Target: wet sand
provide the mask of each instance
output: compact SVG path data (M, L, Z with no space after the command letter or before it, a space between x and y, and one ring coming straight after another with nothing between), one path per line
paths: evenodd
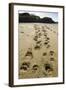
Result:
M37 78L56 77L58 76L58 24L54 24L40 23L21 23L19 24L18 35L19 38L18 39L19 44L18 42L19 54L18 52L19 56L19 79L28 78Z

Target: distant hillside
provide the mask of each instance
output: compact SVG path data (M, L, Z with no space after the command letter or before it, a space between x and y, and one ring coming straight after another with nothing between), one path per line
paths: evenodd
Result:
M34 22L39 23L37 22L44 23L58 23L54 21L53 22L52 18L48 17L45 17L41 18L38 16L27 13L20 13L19 16L19 23L21 23L26 22L24 23L29 22Z

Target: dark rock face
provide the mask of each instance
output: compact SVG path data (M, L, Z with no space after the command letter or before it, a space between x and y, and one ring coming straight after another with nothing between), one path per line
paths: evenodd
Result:
M53 23L55 22L51 19L53 18L45 17L41 19L42 22L47 23Z
M19 23L21 23L26 22L24 23L30 22L34 22L39 23L37 22L44 23L58 23L54 21L53 22L52 18L48 17L45 17L41 18L38 16L27 13L20 13L19 16Z
M19 22L36 22L40 21L40 17L39 16L31 15L28 13L22 13L24 14L19 14Z

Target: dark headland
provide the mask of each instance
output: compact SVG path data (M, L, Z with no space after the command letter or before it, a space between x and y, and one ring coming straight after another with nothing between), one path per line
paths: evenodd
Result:
M54 24L59 22L55 22L52 18L48 17L46 17L40 18L40 16L34 15L27 13L20 13L19 16L19 23L34 23L32 22L37 23L49 23L53 24L54 22Z

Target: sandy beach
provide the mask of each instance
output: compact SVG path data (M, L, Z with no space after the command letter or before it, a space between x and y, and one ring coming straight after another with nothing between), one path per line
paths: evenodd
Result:
M57 77L58 75L58 23L56 24L40 23L19 23L18 28L18 46L19 52L18 50L19 58L18 60L19 64L19 79L32 78L36 78Z

